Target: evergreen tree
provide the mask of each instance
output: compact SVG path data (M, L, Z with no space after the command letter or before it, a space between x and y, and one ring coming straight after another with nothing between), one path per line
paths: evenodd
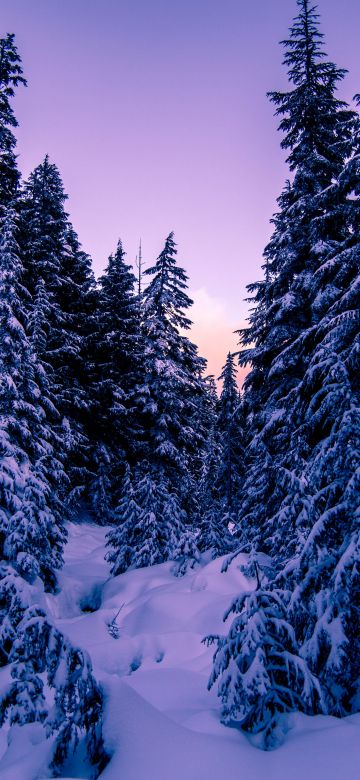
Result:
M25 282L32 298L32 313L29 319L29 334L39 359L46 369L50 387L61 416L70 429L68 438L68 469L73 487L86 486L86 478L89 444L85 426L90 416L89 406L87 337L93 326L95 303L94 281L89 258L82 250L64 208L66 198L59 172L46 156L44 162L36 168L22 188L20 203L20 249L25 271Z
M91 475L89 491L92 512L95 519L100 525L113 522L113 505L112 498L114 491L114 466L113 464L114 458L112 453L102 442L94 446L91 459L93 471Z
M74 753L81 742L84 746L89 763L101 770L107 760L102 741L102 694L93 676L90 659L83 651L72 646L60 631L51 624L42 610L34 604L34 595L30 586L24 588L25 582L12 568L0 563L0 664L11 664L11 681L2 688L0 699L0 727L8 719L10 726L38 722L42 723L47 736L55 735L51 767L56 776L67 757ZM53 695L51 707L44 696L44 682Z
M219 679L218 691L223 705L223 721L227 724L237 725L252 738L253 744L266 750L274 749L282 742L287 730L286 715L298 709L308 714L321 710L321 696L319 683L309 670L304 660L300 657L293 629L289 623L281 591L261 589L260 583L255 591L245 592L234 600L224 616L225 621L232 612L236 615L226 638L209 637L205 640L209 644L217 642L213 669L209 682L209 688Z
M173 570L175 575L184 574L189 566L193 566L198 559L199 555L193 532L184 523L184 512L181 508L176 494L168 492L165 482L158 475L155 481L151 476L148 465L144 463L141 469L135 469L135 477L132 478L128 464L126 468L121 499L114 513L115 525L108 535L109 550L106 556L111 565L111 573L115 575L122 573L128 569L154 565L167 560L176 561Z
M141 511L133 485L129 466L127 463L123 483L122 495L114 513L114 527L109 533L107 537L107 545L110 548L106 555L106 559L111 565L111 573L115 576L124 572L133 565L135 552L135 530L137 527L140 519Z
M234 538L229 528L229 524L231 520L229 516L224 510L222 503L218 498L212 497L202 515L199 526L199 536L197 540L198 549L202 552L211 550L213 559L233 550L237 546L237 542Z
M202 409L207 390L202 374L205 361L197 355L197 349L180 331L190 328L190 322L184 312L192 304L185 291L187 279L185 272L176 265L176 247L171 233L155 266L145 271L152 278L144 294L142 340L144 351L144 369L143 382L136 387L139 400L141 438L142 468L137 470L137 503L141 508L137 530L132 565L144 565L174 558L175 553L182 557L186 546L196 556L193 537L184 526L196 517L195 474L201 463L201 453L205 446ZM116 544L115 534L111 540Z
M290 150L289 163L294 176L279 200L280 211L274 218L275 232L265 252L265 280L249 287L255 295L250 328L241 333L243 346L255 344L242 353L240 361L253 364L245 388L249 443L246 455L247 474L240 511L241 529L246 536L274 556L273 575L265 589L266 600L283 587L281 598L294 631L299 654L307 669L320 681L324 711L339 715L358 709L359 653L353 648L359 634L358 520L359 504L358 468L360 463L358 369L359 317L359 167L358 156L359 120L357 114L336 98L335 91L344 72L325 60L318 25L318 16L306 0L298 0L299 12L285 45L290 80L295 88L286 93L270 93L285 133L283 147ZM315 712L303 690L296 708ZM248 715L252 704L242 696ZM265 635L260 641L261 649L266 647ZM290 687L297 692L294 678ZM231 684L236 685L236 669Z
M88 317L94 304L94 282L89 258L81 249L76 235L68 220L64 207L66 197L58 169L46 156L44 162L35 169L23 187L20 204L21 208L21 248L26 274L27 286L34 300L38 298L39 283L44 287L46 298L46 309L44 317L47 324L47 337L43 352L38 355L52 370L52 380L59 407L64 414L71 413L84 402L84 390L77 377L82 368L81 337L85 335L84 322Z
M284 131L283 148L290 150L288 160L293 176L292 184L288 182L279 200L280 211L273 219L275 227L273 236L265 251L265 279L248 287L254 302L249 328L240 333L243 346L255 344L241 352L240 363L251 362L251 370L245 384L247 410L251 423L248 478L244 487L244 500L240 515L243 530L253 527L253 534L261 537L262 544L273 537L274 529L271 520L276 514L284 492L279 480L280 470L290 450L290 438L296 424L295 416L290 413L294 397L306 367L306 334L310 334L317 317L315 301L319 301L319 270L331 249L344 239L347 231L344 203L339 203L339 194L331 185L339 179L345 160L351 156L354 130L358 116L336 97L336 87L346 72L326 60L322 47L322 36L318 29L318 16L307 0L298 0L299 12L290 31L290 37L285 43L285 59L293 89L286 93L272 92L270 96L281 119L280 129ZM287 533L294 534L291 526Z
M91 359L91 429L89 433L96 442L100 443L100 452L107 452L107 477L109 484L108 501L109 507L113 507L119 498L119 485L124 474L124 465L125 459L133 465L139 454L140 425L136 407L137 401L137 388L142 376L142 362L138 298L135 294L135 278L129 265L125 264L125 253L119 240L115 254L109 257L107 268L99 281L99 290L94 331L89 340ZM102 477L97 474L96 463L94 461L91 493L94 506L94 488ZM105 466L103 458L101 462L97 459L103 473Z
M89 435L95 442L95 458L92 462L93 474L90 487L91 502L94 510L102 515L105 501L104 486L107 481L106 511L103 515L105 522L114 520L114 509L119 499L125 463L135 464L140 454L140 434L141 428L137 411L137 388L143 374L138 297L135 293L135 277L125 259L125 253L120 239L115 254L109 257L107 268L100 279L94 329L88 341L90 360L90 397L91 417ZM102 493L102 506L98 505L97 499Z
M162 489L163 486L161 480L156 481L152 478L150 473L147 471L138 484L137 489L138 500L141 511L137 524L134 530L134 565L136 568L148 566L163 562L166 558L166 526L164 522L163 511L164 497Z
M181 506L190 510L192 497L194 493L192 463L204 446L205 433L200 424L200 407L207 388L202 375L206 362L197 355L197 349L182 332L190 328L191 323L185 313L192 303L185 291L187 287L187 275L176 263L176 247L172 232L166 240L164 249L159 256L156 265L146 270L144 274L151 277L150 282L144 293L144 313L145 381L139 391L143 400L143 423L145 431L145 452L153 473L159 472L167 482L169 491L179 495Z
M192 526L186 523L186 516L184 510L182 510L178 496L174 492L166 495L162 513L163 525L164 530L163 535L165 544L164 554L164 558L175 561L172 571L175 576L183 576L199 562L200 556L196 531Z
M343 219L347 226L347 235L330 249L318 271L319 291L314 304L316 319L312 331L308 336L309 353L307 367L295 398L294 411L299 422L292 439L292 451L300 454L292 469L285 471L288 493L279 510L296 529L294 543L287 552L287 556L296 548L291 567L285 568L284 577L287 586L294 590L291 607L304 655L322 681L327 692L327 708L332 714L341 715L357 709L358 682L360 673L359 658L360 621L359 617L360 581L359 576L360 444L360 412L358 380L360 328L359 305L359 267L360 245L359 216L360 164L359 149L355 147L355 154L349 161L333 188L345 198Z
M28 292L22 286L23 271L16 240L16 214L11 205L5 210L0 233L0 326L2 337L0 348L0 503L0 665L10 665L11 683L1 691L0 724L8 717L11 726L37 721L43 724L47 734L55 734L53 765L55 771L80 741L85 741L89 759L99 765L104 761L101 731L102 695L92 675L91 663L80 650L73 648L63 635L48 622L42 609L37 605L41 579L46 590L54 590L56 586L56 571L62 564L62 550L65 539L62 490L65 480L62 464L55 451L60 449L62 441L57 434L58 415L51 399L46 374L34 353L26 333ZM44 696L44 674L47 685L54 693L54 706L50 708Z
M61 552L65 534L61 528L61 487L64 483L63 466L54 452L59 443L56 434L56 412L49 394L46 377L33 354L25 331L26 315L23 305L22 269L16 241L16 213L8 206L1 226L0 245L0 318L2 337L0 348L0 415L2 456L1 461L1 483L2 513L1 522L2 552L6 559L15 565L31 581L40 571L48 587L53 587L55 582L55 570L62 564Z
M207 432L204 448L201 453L201 459L198 483L196 494L197 514L197 524L199 531L198 542L200 551L208 550L210 546L207 542L207 524L205 520L206 513L213 508L218 497L216 488L219 465L220 453L219 435L217 425L217 418L218 396L214 378L212 375L205 378L208 391L204 397L201 407L201 425Z
M54 757L54 766L59 764L67 755L71 745L75 748L80 735L86 734L89 753L97 763L102 757L101 728L101 695L92 675L90 662L47 622L43 612L36 604L40 582L33 591L32 584L40 577L48 591L56 588L56 570L62 565L62 549L65 538L61 489L64 482L63 465L55 453L60 443L56 434L56 411L52 404L44 371L33 352L25 330L27 319L23 304L28 295L21 284L23 273L16 241L16 213L9 205L2 221L0 235L0 326L2 337L0 348L0 499L1 503L0 524L0 665L10 665L12 681L1 693L0 720L2 724L7 716L11 725L39 721L51 732L57 734ZM44 697L43 673L49 686L54 689L56 706L51 715Z
M17 169L15 152L16 140L12 131L18 124L13 111L10 100L15 95L15 88L20 84L27 85L22 72L21 61L14 40L14 34L9 34L0 39L0 206L7 206L13 201L17 190L20 176Z
M223 505L224 511L229 516L229 520L235 521L237 514L239 498L243 475L243 459L244 435L242 415L241 399L236 380L236 370L234 364L234 356L229 352L220 378L223 382L222 390L219 401L217 426L219 431L220 453L220 460L217 481L219 495Z
M232 550L237 543L229 528L235 528L240 497L240 491L243 474L243 440L241 399L236 380L236 372L233 355L229 352L220 378L223 382L220 399L216 400L216 410L213 428L208 426L208 451L204 462L205 476L205 490L203 487L202 513L200 524L199 548L203 550L212 549L212 556L216 557Z

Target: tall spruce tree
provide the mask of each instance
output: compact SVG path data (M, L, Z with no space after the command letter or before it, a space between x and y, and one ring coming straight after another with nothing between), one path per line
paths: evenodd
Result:
M20 248L25 270L25 282L31 294L33 311L29 321L29 334L39 359L46 368L51 391L56 398L57 408L65 422L64 437L68 454L68 470L73 488L85 489L89 444L86 434L86 425L90 416L88 398L89 394L87 371L87 338L92 329L95 305L95 286L89 258L82 250L64 208L66 197L58 169L46 156L43 163L36 168L22 188L20 200Z
M55 407L46 364L40 358L47 336L47 322L51 301L38 278L33 301L18 242L21 235L18 223L19 204L15 196L19 179L14 151L15 141L10 128L17 125L9 100L18 82L24 82L13 34L0 42L0 242L0 518L0 666L9 665L8 683L2 687L0 702L0 726L6 718L13 727L36 721L44 725L44 737L53 734L55 738L51 770L57 773L66 756L82 740L91 763L100 765L105 761L101 733L102 695L92 674L90 660L78 649L74 648L47 619L38 602L44 600L42 588L50 591L56 588L56 572L62 563L62 548L65 541L63 495L65 478L61 456L63 439L59 431L59 413ZM44 696L44 680L51 691L50 702Z
M236 526L243 470L243 440L241 399L236 380L236 369L234 363L234 356L229 352L219 380L223 382L220 398L216 400L214 427L208 426L208 452L204 463L205 473L205 491L200 529L199 546L201 550L211 549L214 557L230 551L236 546L236 538L230 531L230 523L232 528Z
M268 597L280 586L289 621L294 629L299 654L321 686L324 711L339 715L358 709L359 652L354 652L354 642L359 635L359 555L358 528L359 494L358 471L360 462L358 385L356 377L359 336L359 198L358 115L336 98L336 89L345 72L325 59L316 11L307 0L298 0L299 13L284 44L292 90L286 93L269 93L281 118L280 128L285 132L283 147L290 150L288 161L293 175L279 200L280 211L274 218L275 232L265 252L265 280L250 286L254 302L250 328L240 333L243 346L255 344L243 352L239 361L252 363L245 389L250 441L247 452L247 473L240 515L242 532L274 557L274 574L264 589ZM246 714L250 714L247 697L240 697ZM241 671L246 658L236 657L236 667ZM299 709L307 702L302 694Z
M218 406L218 416L217 425L219 432L220 449L221 453L217 481L219 493L224 509L224 514L228 515L230 521L235 522L237 518L238 507L244 467L243 458L244 437L243 424L243 412L241 402L241 398L236 379L236 371L234 363L234 356L229 352L220 377L223 383Z
M191 324L185 313L192 303L186 292L187 284L186 273L176 265L176 247L172 232L166 240L164 249L159 256L155 266L146 270L145 274L151 279L144 293L142 335L144 350L144 373L142 382L137 388L142 436L142 463L136 468L136 505L140 507L132 557L132 565L144 565L174 558L181 559L181 574L184 570L187 551L191 560L197 555L191 529L184 526L193 521L196 508L195 471L200 460L199 451L204 450L205 433L203 429L201 409L206 389L202 374L206 362L198 356L196 348L183 333ZM129 528L128 520L135 512L132 495L127 509L125 496L121 503L120 510L126 524L118 533L114 531L109 541L115 549L109 560L116 562L118 540L124 540L124 528Z
M34 353L26 333L27 313L23 303L28 301L28 293L22 286L23 271L16 241L16 212L8 205L1 222L0 237L0 326L2 337L0 347L0 595L0 666L9 665L11 676L9 685L2 688L0 700L0 726L7 718L11 726L38 721L44 725L45 733L55 735L52 767L56 772L71 750L75 750L80 740L85 742L90 761L97 764L104 761L101 730L102 695L92 674L90 660L70 643L47 619L38 603L42 580L44 589L52 591L56 588L56 573L62 564L62 551L66 536L64 528L63 488L65 481L63 465L58 455L62 442L57 433L57 411L52 402L45 371ZM55 706L50 707L44 696L44 674L49 689L53 690Z
M60 530L61 511L58 499L64 478L62 465L55 453L59 443L54 430L56 426L56 413L49 395L46 377L32 350L25 330L27 318L22 299L25 293L21 283L22 271L16 240L16 215L14 209L8 206L2 221L0 239L0 317L2 338L0 348L0 354L2 457L1 463L2 505L2 555L26 577L32 581L40 572L47 586L52 588L55 581L55 571L62 563L61 553L64 539L64 532Z
M0 206L7 206L14 198L18 187L20 176L17 168L15 151L16 141L13 130L18 124L12 108L10 99L14 96L16 87L20 84L26 85L26 81L23 76L21 61L14 40L14 34L9 34L0 39L0 194Z
M142 362L138 296L135 291L135 278L130 266L125 261L125 252L120 239L115 253L109 257L108 264L99 281L99 287L95 327L88 341L91 354L91 436L97 442L91 491L93 507L104 515L104 521L109 518L120 496L120 484L123 477L125 461L134 464L139 454L139 424L136 406L137 400L137 387L142 377ZM104 508L104 499L99 506L98 497L102 494L105 500L104 491L96 487L100 479L103 484L105 474L108 481L108 497L109 511Z
M290 81L294 88L286 93L269 93L281 118L280 128L286 134L281 145L290 151L288 162L293 175L292 184L288 182L278 202L281 209L273 220L276 229L265 251L265 279L249 286L249 291L254 294L249 328L240 332L242 346L248 347L240 355L240 364L251 363L251 370L245 383L247 409L251 424L248 477L243 491L244 497L240 514L242 527L260 537L262 544L272 545L274 529L271 518L276 516L284 491L279 481L279 465L283 465L290 450L290 435L298 423L291 411L294 397L305 370L308 350L304 340L310 334L318 316L316 308L320 295L318 270L347 234L345 201L339 204L339 191L331 185L339 178L345 162L351 155L357 115L336 97L336 87L346 72L326 60L322 47L322 36L318 28L318 16L307 0L298 0L299 12L290 31L290 38L283 42ZM293 537L291 523L288 532ZM282 542L286 533L282 527Z
M144 293L144 321L143 325L146 375L142 393L147 442L146 441L147 457L152 471L161 473L173 491L179 495L183 504L187 504L193 490L191 461L204 444L204 431L198 427L200 405L207 388L202 375L205 365L205 360L198 356L196 346L182 333L192 326L185 312L193 303L186 293L187 277L183 269L176 265L176 247L172 232L166 240L164 248L153 267L146 269L145 276L150 276L150 281Z

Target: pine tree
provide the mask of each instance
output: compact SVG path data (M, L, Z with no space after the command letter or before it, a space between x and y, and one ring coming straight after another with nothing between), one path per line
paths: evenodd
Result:
M300 657L293 629L287 619L287 612L281 591L261 589L260 583L255 591L245 592L234 600L224 616L225 621L232 612L236 615L226 637L208 637L205 641L209 644L217 642L213 669L209 682L209 689L219 679L218 692L223 704L222 716L225 723L238 726L251 737L254 744L266 750L274 749L282 742L287 730L286 715L299 709L306 713L321 711L321 696L319 683L309 670L304 660Z
M107 268L99 281L99 292L93 333L89 340L91 359L91 430L89 434L107 450L109 463L111 461L109 503L114 505L119 497L119 485L124 474L124 464L125 460L133 465L139 456L140 438L139 416L137 412L137 387L143 374L138 299L135 293L135 278L130 266L125 262L125 253L120 239L115 254L109 257ZM96 472L96 462L93 466Z
M280 510L295 525L295 558L284 573L287 586L293 588L292 610L304 656L323 682L327 693L327 707L332 714L341 715L356 710L359 674L359 640L360 632L359 611L360 589L359 566L360 555L358 518L360 507L360 411L358 385L360 328L359 305L359 267L360 245L359 215L360 165L359 148L356 144L354 154L333 186L342 207L342 223L348 228L342 240L332 246L317 272L319 278L318 293L314 305L316 316L314 327L308 337L309 351L307 366L295 400L294 411L299 422L292 441L292 449L301 453L297 469L288 472L288 495ZM303 486L301 503L298 498L296 488L298 481ZM332 195L324 193L325 201Z
M22 286L23 270L16 241L17 221L15 210L9 205L2 221L0 235L0 325L2 336L0 348L0 445L1 449L0 486L1 511L0 516L0 665L9 665L12 683L1 691L0 714L1 725L7 717L11 726L37 721L43 724L47 734L55 734L53 765L55 771L80 741L85 741L89 759L96 764L104 761L101 731L102 695L92 674L90 661L48 622L42 609L37 605L41 579L46 591L57 588L56 572L62 564L62 551L65 538L62 490L65 480L62 461L54 453L62 448L58 432L58 414L52 402L45 372L34 353L26 333L28 292ZM54 691L55 707L50 709L44 695L44 673L48 687Z
M107 524L113 522L113 503L112 498L114 491L114 476L113 453L101 442L95 445L91 458L93 471L90 482L89 493L91 504L92 513L96 521L100 524Z
M344 237L344 215L334 191L330 203L330 192L333 182L338 180L345 161L351 155L353 132L358 118L334 93L345 72L326 60L322 47L322 36L318 29L318 16L307 0L298 0L299 13L285 42L285 60L294 89L284 93L272 92L270 96L281 119L280 128L286 134L281 145L290 151L288 160L294 181L287 184L279 200L280 211L273 219L275 227L273 236L265 251L265 280L249 286L250 293L254 293L254 305L249 328L241 332L242 345L255 344L240 354L240 363L251 362L251 370L245 384L248 413L251 424L248 477L244 489L244 504L240 513L243 528L262 526L262 543L271 538L275 529L267 521L275 515L283 496L282 486L278 484L279 462L283 465L290 448L290 438L296 422L288 412L305 368L305 338L314 324L314 301L318 299L317 272L331 247ZM251 486L256 483L262 488L253 494ZM256 450L263 451L262 457L256 457Z
M36 168L23 187L20 200L20 250L25 270L24 280L32 298L32 313L29 319L29 334L39 359L46 369L51 391L56 399L56 404L65 426L70 428L68 459L68 470L73 488L84 490L86 486L89 443L86 434L86 424L91 416L89 406L87 337L93 326L93 313L95 306L95 294L94 281L89 258L82 250L64 208L66 197L58 169L46 156L44 162Z
M83 651L72 646L60 631L51 624L41 608L28 605L35 600L30 586L24 588L24 580L9 567L0 563L0 646L4 657L0 658L0 662L11 664L11 682L1 690L0 705L0 727L8 719L10 726L38 722L42 723L47 736L55 735L51 768L57 775L66 758L76 751L79 743L84 743L89 763L101 769L107 761L102 741L102 694L93 676L90 659ZM53 693L53 700L50 707L44 696L44 681L48 689Z
M169 493L166 483L157 472L155 480L151 475L149 464L143 463L140 470L138 466L133 477L127 464L126 466L121 498L114 512L114 528L109 532L107 544L110 549L105 556L111 565L111 573L116 576L130 568L137 568L154 565L169 560L174 561L173 572L176 576L182 575L200 559L195 534L190 527L185 525L185 514L175 493Z
M15 152L16 140L12 131L18 124L11 106L10 98L14 96L16 87L20 84L27 85L22 72L21 61L14 40L14 34L9 34L4 38L0 39L0 207L7 206L14 200L17 190L20 176L17 169Z
M213 426L208 426L208 451L204 462L205 476L204 486L200 486L203 493L201 504L202 508L200 523L199 549L203 551L211 549L213 557L217 557L233 550L237 543L236 538L229 530L235 528L240 498L240 492L243 475L243 461L244 433L242 429L242 419L241 400L236 381L236 372L233 355L228 353L226 363L219 378L223 383L220 399L216 399L216 408Z
M52 368L52 380L61 412L67 415L84 402L84 392L77 375L82 369L81 339L86 333L84 323L90 314L94 301L94 282L89 258L81 249L76 235L68 220L64 207L66 197L58 169L46 156L43 163L36 168L24 185L20 200L21 214L21 227L20 244L26 275L26 284L32 296L36 301L39 283L43 285L47 299L45 317L47 324L47 338L44 350L38 357Z
M286 620L293 626L298 653L309 672L319 680L324 711L339 715L358 709L359 654L353 648L359 634L358 523L359 499L359 401L356 377L358 362L359 320L358 304L359 212L358 116L334 95L344 72L324 59L317 15L307 0L298 0L299 12L285 45L289 76L294 88L286 93L269 93L281 118L280 128L285 132L283 147L291 150L288 159L293 176L279 200L280 211L274 218L275 232L265 252L265 280L249 287L255 295L250 327L241 334L243 346L255 344L242 353L241 362L251 361L252 368L244 388L249 440L246 456L247 477L244 484L240 518L243 535L274 556L272 577L265 587L266 600L283 587L281 599L286 608ZM303 690L296 708L316 713ZM236 687L236 669L228 684ZM261 649L266 647L265 635L259 640ZM296 693L294 678L289 686Z
M143 423L146 437L145 452L153 473L157 471L165 476L169 491L179 495L181 506L190 509L194 489L193 484L192 459L196 460L204 444L205 434L200 424L200 408L206 389L202 374L206 362L197 355L197 349L181 331L189 330L191 323L185 313L192 303L186 292L188 278L183 270L176 265L176 248L172 232L166 240L164 249L159 256L155 266L147 269L144 274L150 277L150 282L144 293L144 314L145 380L140 392L143 402Z
M219 495L223 505L223 512L229 515L229 520L235 521L238 509L240 491L242 483L244 466L243 461L244 435L242 415L241 399L236 380L236 370L234 364L234 356L229 352L220 377L223 384L218 406L218 417L217 426L219 431L220 453L220 460L217 481Z
M0 256L0 451L0 666L9 665L8 683L2 687L0 705L0 726L7 717L11 726L37 721L43 724L46 735L56 735L52 768L56 773L71 748L75 748L80 739L84 742L90 761L100 766L105 762L101 731L102 695L93 677L89 659L50 624L37 602L42 597L42 587L49 592L57 588L56 572L62 563L62 551L65 540L63 494L66 481L62 459L63 440L49 376L50 363L41 360L47 341L53 301L42 280L24 268L18 215L19 203L15 197L19 179L14 153L15 140L10 128L17 125L9 100L17 83L25 83L12 35L8 35L0 44ZM50 709L44 695L44 682L54 694Z
M130 469L127 463L125 470L122 492L119 503L114 512L114 527L109 533L107 537L107 546L110 548L106 555L106 559L111 565L111 573L115 576L124 572L133 565L135 552L135 530L137 527L140 519L141 511L133 485Z
M174 492L166 495L162 513L162 518L164 545L164 558L175 561L172 571L175 576L182 576L195 567L200 560L200 555L196 530L190 524L186 524L186 514L181 508L180 502L178 497Z
M56 411L49 395L46 378L33 353L25 331L26 315L22 303L22 269L16 241L16 213L8 206L1 228L0 247L0 321L3 338L0 349L0 380L1 447L2 451L1 468L2 516L1 524L2 548L5 558L17 566L18 570L31 580L40 572L49 587L53 587L55 580L55 569L61 565L61 552L65 534L60 528L60 507L61 485L65 483L62 465L55 453L58 442L56 434Z
M176 266L176 249L171 233L155 266L146 271L151 280L144 294L141 342L144 349L144 366L142 382L137 385L140 436L138 440L143 465L136 469L136 503L140 510L135 531L127 524L111 536L111 543L116 548L111 560L120 554L117 546L121 539L126 548L134 544L131 566L149 565L177 557L183 559L185 547L193 557L198 555L191 529L184 527L194 519L196 507L195 472L200 469L201 453L206 448L202 409L207 391L202 374L206 362L197 355L197 349L180 331L190 328L190 322L184 312L192 304L185 291L187 279L185 272ZM138 514L133 505L127 510L126 503L121 506L126 515ZM184 559L178 569L184 571ZM130 538L125 543L124 536L127 532ZM119 261L124 262L121 254Z
M23 304L28 295L21 283L23 272L16 241L16 213L9 205L2 221L0 235L0 325L2 336L0 348L0 445L1 449L0 486L1 513L0 518L0 665L9 665L12 682L1 691L0 714L1 725L7 717L11 725L39 721L51 733L56 733L54 767L61 763L73 746L86 735L88 750L95 762L102 760L101 719L101 694L92 675L90 662L64 638L62 634L49 624L37 603L41 579L46 590L54 590L56 586L56 570L62 565L62 550L66 535L63 526L64 514L61 491L64 480L63 465L55 453L60 444L57 434L57 413L51 401L45 373L33 352L25 329L27 318ZM44 696L44 672L49 687L54 689L56 707L50 712Z

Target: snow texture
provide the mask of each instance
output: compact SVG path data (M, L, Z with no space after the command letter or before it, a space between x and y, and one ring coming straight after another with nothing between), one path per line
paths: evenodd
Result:
M106 527L83 523L69 525L69 539L65 553L65 566L59 577L61 589L57 595L45 594L48 611L56 625L73 643L90 652L96 677L104 689L106 699L104 733L106 749L112 757L100 776L105 780L215 780L225 777L274 780L286 778L293 780L357 780L360 757L360 715L342 719L320 716L291 715L289 738L277 751L270 753L255 750L239 730L226 728L220 721L221 705L214 688L209 693L206 686L211 672L213 651L201 642L205 634L224 633L223 615L233 597L249 589L249 582L238 568L245 556L238 556L225 573L221 573L224 557L210 560L210 555L203 555L201 567L179 579L172 576L170 563L130 571L110 579L108 566L104 560ZM7 744L7 726L0 733L0 780L48 780L47 765L51 757L52 739L44 741L41 725L36 723L11 729L11 743ZM60 778L89 778L89 770L78 755L76 763L70 760L63 768ZM6 668L0 674L0 689L7 685ZM108 628L116 617L118 629L114 636Z

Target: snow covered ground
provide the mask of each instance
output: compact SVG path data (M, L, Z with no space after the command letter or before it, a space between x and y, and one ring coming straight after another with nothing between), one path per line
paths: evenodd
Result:
M74 643L88 650L92 659L95 675L105 691L106 705L104 732L106 747L113 757L101 775L103 780L221 780L227 778L256 780L358 780L360 761L360 715L339 721L333 718L294 716L286 743L275 752L264 753L251 746L245 736L220 724L220 704L215 691L206 691L213 651L202 644L201 640L207 633L224 633L222 616L232 596L248 585L235 560L225 575L221 573L222 559L211 561L182 578L174 578L170 563L130 572L112 579L104 559L104 542L107 529L85 523L69 525L69 540L66 550L66 564L60 576L61 592L56 596L46 596L48 610L59 627ZM37 744L37 729L32 726L27 737L23 727L15 749L0 745L0 780L33 780L46 777L44 770L49 744ZM87 778L84 768L73 762L66 770L66 777ZM121 606L117 621L119 637L114 639L107 629Z

